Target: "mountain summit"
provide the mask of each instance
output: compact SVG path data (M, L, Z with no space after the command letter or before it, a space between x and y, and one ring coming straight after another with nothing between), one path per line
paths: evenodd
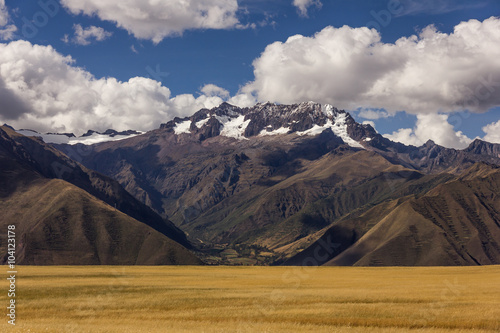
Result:
M202 109L190 117L182 118L177 118L163 125L159 128L174 132L178 135L185 134L195 135L200 141L219 135L242 140L257 136L268 136L290 134L295 134L301 136L315 136L328 129L351 147L364 148L362 141L370 141L376 134L375 130L369 125L358 124L349 113L327 104L323 105L312 102L306 102L301 104L285 105L278 105L270 103L258 104L249 108L241 108L225 103L211 110Z

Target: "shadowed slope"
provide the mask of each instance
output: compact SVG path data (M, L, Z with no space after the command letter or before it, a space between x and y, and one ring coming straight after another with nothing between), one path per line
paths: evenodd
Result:
M16 225L16 264L55 264L59 265L72 264L201 264L200 260L184 247L160 232L112 207L80 188L63 180L46 178L42 173L43 169L22 144L18 143L0 128L0 212L0 228L7 231L7 225ZM7 247L5 238L0 239L1 261L5 264ZM111 198L115 192L109 191ZM14 139L21 139L13 134ZM72 163L69 159L64 163Z
M7 225L12 224L16 226L17 252L16 263L27 265L137 265L201 264L200 260L187 249L157 231L118 211L75 186L61 180L39 178L19 188L7 198L0 199L0 209L2 213L0 220L0 227L7 231ZM0 253L6 253L6 245L4 241L0 245ZM6 262L6 257L2 257L2 262Z
M57 178L62 179L82 189L126 214L150 226L189 249L191 245L187 240L185 234L170 221L162 218L154 212L151 208L140 202L125 190L117 181L87 168L75 162L59 151L37 139L23 136L4 126L0 128L0 143L3 147L24 164L35 170L47 178Z

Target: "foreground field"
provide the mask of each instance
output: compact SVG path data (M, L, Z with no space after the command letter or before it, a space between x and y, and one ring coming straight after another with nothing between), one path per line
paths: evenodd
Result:
M416 332L500 332L500 266L481 267L423 268L342 268L332 267L308 268L274 267L63 267L19 267L17 279L17 326L12 330L5 316L0 325L0 332L228 332L397 332L410 330ZM5 292L0 293L0 304L7 306L7 284L3 282Z

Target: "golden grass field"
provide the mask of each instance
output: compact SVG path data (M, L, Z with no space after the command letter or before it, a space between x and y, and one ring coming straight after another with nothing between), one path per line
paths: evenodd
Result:
M302 268L294 267L197 267L175 266L149 267L112 267L108 266L72 267L18 267L17 282L17 324L14 330L4 317L0 326L0 332L228 332L403 332L500 332L500 266L480 267L420 268L361 268L339 267ZM7 283L3 282L5 292L0 293L0 303L7 306Z

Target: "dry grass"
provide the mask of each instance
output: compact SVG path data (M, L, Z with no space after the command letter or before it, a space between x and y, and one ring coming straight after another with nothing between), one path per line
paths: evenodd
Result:
M19 267L17 286L17 325L15 330L10 329L5 316L0 325L0 332L260 332L398 332L411 330L415 332L500 332L500 266L482 267L422 268L345 268L331 267L309 268L273 267L117 267L104 266L76 267L52 267ZM0 292L0 304L7 304L6 292ZM3 289L8 290L5 281Z

